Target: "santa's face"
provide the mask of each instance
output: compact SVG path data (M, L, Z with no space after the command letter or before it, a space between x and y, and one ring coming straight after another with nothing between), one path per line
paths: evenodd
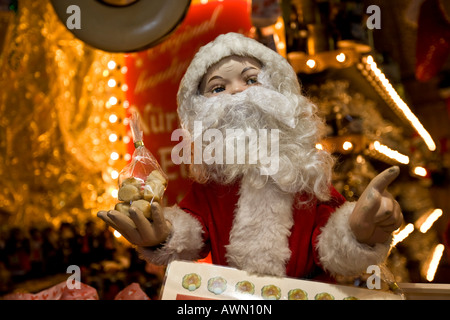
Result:
M259 85L257 77L261 70L261 64L255 59L248 57L231 56L224 59L217 64L210 68L200 84L200 93L206 97L210 97L222 94L233 94L241 92L251 86Z
M315 113L316 109L306 98L298 94L283 94L277 90L279 84L273 84L272 77L256 59L247 57L229 56L212 66L203 77L198 88L198 92L189 111L193 121L192 126L201 122L201 132L195 132L194 127L184 127L194 134L194 146L202 149L203 161L192 163L191 174L196 181L206 181L211 180L226 184L242 178L259 188L270 182L286 192L294 192L304 191L325 198L328 191L331 161L329 157L315 148L321 124ZM267 133L264 139L255 138L254 143L247 137L247 133L262 133ZM250 142L240 149L237 140ZM241 132L242 137L236 139L230 132ZM224 138L221 147L217 147L217 137ZM277 140L264 143L269 135ZM243 154L243 161L239 161L240 152ZM252 162L253 156L258 157L257 161ZM259 157L262 153L266 157ZM214 135L214 141L210 139ZM223 159L227 161L215 161Z

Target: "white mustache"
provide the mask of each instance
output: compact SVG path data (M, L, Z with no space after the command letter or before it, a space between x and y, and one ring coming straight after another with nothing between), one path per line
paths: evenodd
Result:
M274 90L268 89L261 86L253 86L237 94L220 94L216 96L208 98L201 96L201 103L196 104L201 107L196 110L196 119L202 119L205 129L216 123L217 119L220 119L226 110L230 108L236 108L242 105L243 107L251 105L258 107L262 113L268 114L291 128L295 128L297 121L298 105L297 101L291 100L282 94Z

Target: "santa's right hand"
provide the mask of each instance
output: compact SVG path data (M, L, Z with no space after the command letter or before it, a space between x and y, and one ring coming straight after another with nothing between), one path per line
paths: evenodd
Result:
M165 242L171 232L172 226L164 217L163 211L160 205L154 202L151 207L152 215L152 221L148 220L144 215L141 210L132 206L129 210L129 216L117 210L103 211L98 211L97 216L115 229L131 243L137 246L148 247L152 247L157 246Z

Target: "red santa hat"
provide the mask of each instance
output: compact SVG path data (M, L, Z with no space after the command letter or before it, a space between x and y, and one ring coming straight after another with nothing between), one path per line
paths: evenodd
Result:
M200 95L199 90L199 86L208 69L225 58L233 55L251 57L257 59L262 65L262 69L268 77L268 81L273 88L284 95L300 94L300 87L296 73L286 59L274 51L255 40L238 33L227 33L219 36L213 41L200 48L200 49L194 57L184 76L181 81L177 97L178 107L178 112L181 123L185 128L190 119L189 111L195 103L195 98Z

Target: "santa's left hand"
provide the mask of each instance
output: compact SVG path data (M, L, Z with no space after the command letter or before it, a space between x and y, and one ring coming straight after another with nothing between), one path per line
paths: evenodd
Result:
M349 220L350 227L358 241L372 246L378 243L384 243L389 239L393 231L399 228L403 221L403 216L399 204L394 199L391 194L386 191L387 186L399 175L400 171L399 167L395 166L384 171L375 177L369 184L357 202Z

